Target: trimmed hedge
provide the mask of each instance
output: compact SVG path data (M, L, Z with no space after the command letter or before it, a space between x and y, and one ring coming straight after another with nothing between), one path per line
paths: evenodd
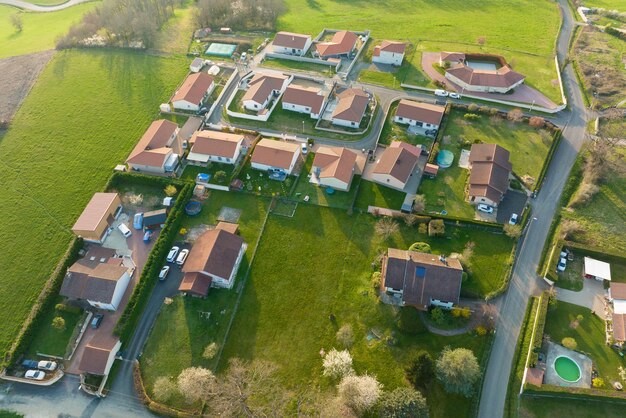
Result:
M53 272L50 280L46 285L40 294L37 301L33 307L29 316L23 325L21 330L9 351L5 352L3 366L7 366L13 363L28 347L31 343L33 338L35 325L43 319L43 315L53 306L63 281L67 268L73 264L78 258L79 252L83 247L83 242L82 238L75 237L72 241L67 251Z
M541 349L548 308L549 296L548 291L543 291L539 300L539 307L535 323L536 323L533 333L532 345L530 348L532 351L529 363L529 367L534 367L538 361L538 354Z
M566 247L577 253L590 256L596 258L600 259L607 262L615 262L621 264L626 264L626 257L620 254L608 251L606 251L586 245L573 242L569 241L560 241L564 247Z
M531 384L525 384L524 389L524 395L530 396L566 398L574 399L600 401L624 402L626 405L626 393L619 391L590 388L564 387L549 385L543 385L539 387Z
M562 131L559 129L554 132L553 140L545 160L536 183L534 190L536 191L540 189L544 180L549 166L561 140L562 135Z
M151 251L145 264L139 280L128 303L115 328L114 333L119 336L122 343L128 342L133 333L142 312L157 281L158 274L161 268L164 259L178 233L181 220L184 213L184 207L191 196L194 187L193 183L183 183L184 185L177 198L175 204L171 210L157 241ZM152 184L161 183L162 178L156 177L141 176L143 181L151 180L155 180ZM136 175L131 175L134 182ZM168 182L167 184L171 184L175 182Z

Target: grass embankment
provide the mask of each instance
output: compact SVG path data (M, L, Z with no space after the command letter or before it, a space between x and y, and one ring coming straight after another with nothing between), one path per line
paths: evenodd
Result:
M71 26L79 21L83 14L92 9L101 2L95 1L85 4L76 5L60 11L40 13L20 11L12 7L0 5L0 58L37 52L55 48L56 39L67 32ZM23 23L23 30L18 32L11 23L10 16L18 13Z
M426 86L431 82L421 69L422 51L456 50L462 52L486 52L504 55L516 70L527 76L526 83L538 89L554 101L560 102L560 89L553 82L557 77L553 59L555 42L560 24L560 14L556 3L527 0L517 0L514 7L504 8L499 0L449 0L442 2L399 0L384 2L369 0L361 2L337 2L329 0L286 0L287 12L278 18L277 29L316 35L323 27L358 30L370 29L375 40L409 40L415 45L415 53L406 57L407 63L394 75L402 77L396 81ZM477 42L480 37L484 37L486 43L481 47Z
M101 190L115 165L123 161L156 114L159 104L165 100L187 72L187 60L164 58L117 51L69 51L57 53L42 74L0 142L0 195L4 197L0 202L0 240L8 244L0 254L0 266L4 279L0 292L4 315L0 325L0 351L6 350L26 317L43 285L66 248L71 238L70 228L94 192Z

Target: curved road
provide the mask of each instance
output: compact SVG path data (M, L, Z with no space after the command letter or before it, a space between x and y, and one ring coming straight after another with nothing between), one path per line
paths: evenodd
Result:
M563 131L561 142L550 164L544 183L538 196L532 203L532 216L537 219L531 221L519 250L510 285L500 310L492 352L487 367L481 394L478 418L498 418L503 416L508 384L516 345L527 303L532 295L536 294L545 284L536 274L537 266L549 228L560 200L560 196L570 170L585 139L587 113L573 68L569 63L562 72L563 81L569 96L569 112L564 112L568 119ZM568 53L569 42L576 24L566 0L558 0L564 21L557 45L557 53L562 64Z
M90 2L95 0L69 0L66 2L61 4L48 6L39 5L19 0L0 0L0 5L7 5L15 7L26 10L37 12L51 12L61 10L82 3Z

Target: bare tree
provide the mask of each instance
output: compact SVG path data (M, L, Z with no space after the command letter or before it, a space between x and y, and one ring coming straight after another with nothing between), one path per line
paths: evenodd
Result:
M545 120L543 117L535 116L534 116L529 119L529 125L533 127L539 128L543 128L545 125Z
M521 235L522 230L520 225L515 225L505 224L503 228L505 234L511 238L516 239L520 237Z
M514 122L520 122L523 118L523 113L521 109L516 108L511 110L507 113L507 119Z
M22 18L20 13L15 13L10 15L10 19L11 23L15 29L16 31L21 32L23 29L23 23Z
M414 198L413 210L417 212L424 212L426 203L426 200L424 195L420 194L421 195L416 195L415 200Z
M375 231L377 235L382 236L383 240L387 240L391 236L399 231L399 227L397 223L393 218L389 217L383 217L376 223L375 227Z
M179 391L188 402L194 402L200 400L206 400L213 394L215 387L215 377L210 370L199 367L189 367L191 368L184 369L177 378L177 383Z
M336 334L337 341L345 347L348 348L352 346L354 342L354 335L351 324L343 324L339 329ZM377 281L380 282L380 279ZM380 272L379 275L380 277Z
M165 402L169 400L178 390L176 383L168 377L164 376L161 376L156 379L153 389L153 392L155 399L161 402Z
M323 375L333 378L341 378L353 374L352 362L352 358L350 354L347 350L338 351L333 348L325 355L323 362Z
M339 396L354 412L360 415L367 411L377 403L382 391L382 386L375 377L367 375L359 376L351 375L343 378L338 387Z

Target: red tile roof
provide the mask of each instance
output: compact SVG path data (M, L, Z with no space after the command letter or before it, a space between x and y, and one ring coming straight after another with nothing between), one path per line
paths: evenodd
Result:
M335 178L349 185L351 182L354 172L354 168L357 157L356 153L343 147L334 147L320 146L316 153L312 166L320 168L319 178Z
M193 144L191 152L199 154L218 156L226 158L235 158L235 154L237 147L244 139L243 135L237 134L233 134L217 131L196 131L189 142Z
M473 196L486 197L499 204L503 194L508 190L509 182L509 175L512 169L512 165L509 161L509 151L495 144L473 144L471 148L469 160L471 167L471 171L469 181L469 195Z
M213 77L203 72L198 72L188 76L180 87L175 93L171 100L173 102L183 100L195 104L199 104L213 83Z
M308 35L281 31L277 33L274 39L273 44L274 45L287 48L302 49L305 47L307 42L311 37Z
M126 161L128 163L149 166L162 167L165 162L170 151L170 148L165 148L168 144L169 140L178 128L177 124L168 120L157 120L152 123L141 138L132 151Z
M233 271L239 252L244 245L244 241L241 237L230 232L222 228L215 228L204 232L195 242L189 254L188 259L182 270L186 273L204 272L224 279L228 279Z
M273 91L282 89L284 82L290 77L282 74L256 73L248 83L249 87L242 99L242 101L252 100L253 101L260 104L264 103Z
M297 85L289 85L285 91L282 99L284 103L294 104L311 108L311 113L319 114L325 99L321 92L321 88L309 87L305 87Z
M319 42L315 47L318 54L322 57L336 55L341 55L350 53L354 48L358 37L354 32L346 31L339 31L334 34L330 42Z
M457 63L445 71L469 85L476 86L482 86L500 88L509 88L525 78L522 74L516 72L508 66L504 66L495 70L478 70L470 67L463 63Z
M384 150L372 173L389 175L404 183L407 182L417 163L421 150L415 146L397 141L393 141L391 145Z
M264 138L258 142L252 154L251 161L253 163L261 164L284 169L289 169L290 165L293 160L294 154L300 152L300 146L294 143Z
M428 123L434 125L440 125L446 107L427 103L423 103L410 100L402 99L399 103L397 108L396 115L397 116L412 120Z
M184 274L183 278L179 287L179 291L183 292L190 293L203 297L207 296L211 286L212 282L212 278L201 273L197 272L189 272Z
M332 119L338 119L345 120L357 123L360 123L365 113L370 98L364 90L356 88L348 88L337 95L338 101L336 106L331 115Z
M109 214L108 210L115 200L119 198L117 193L107 193L99 192L94 194L73 226L71 230L88 231L95 231L103 218Z
M402 42L384 40L380 46L380 51L398 53L402 54L405 52L406 44Z

